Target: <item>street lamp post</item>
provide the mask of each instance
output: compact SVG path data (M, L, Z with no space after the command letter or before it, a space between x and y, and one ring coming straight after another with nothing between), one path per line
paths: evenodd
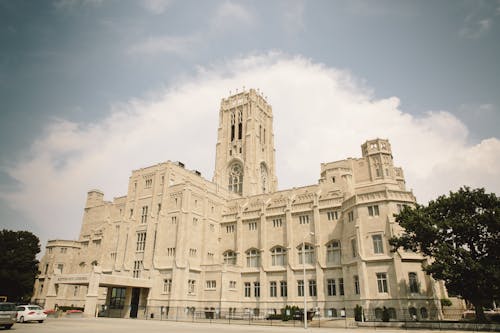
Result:
M303 239L302 248L302 252L303 272L303 287L304 307L303 315L304 325L304 329L307 329L307 306L306 285L306 272L305 251L305 239L308 235L305 235ZM310 231L309 235L315 235L313 234L315 233L311 232Z

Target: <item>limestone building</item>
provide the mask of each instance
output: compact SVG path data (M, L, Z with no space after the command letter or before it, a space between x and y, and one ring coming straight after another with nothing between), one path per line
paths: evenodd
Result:
M241 315L264 316L288 305L303 307L304 292L310 307L323 317L336 317L360 304L367 318L380 318L383 306L389 309L392 317L417 316L420 320L440 316L440 298L447 296L443 286L433 280L421 270L426 261L420 254L402 251L391 253L387 239L401 231L393 215L406 205L414 205L415 197L406 188L402 169L394 166L390 143L383 139L370 140L361 145L361 157L322 164L318 184L277 191L272 108L260 94L252 89L221 100L213 181L206 180L196 171L190 170L180 162L166 162L133 171L129 179L127 194L106 202L100 190L89 190L85 205L81 230L77 241L50 240L40 264L40 275L35 284L34 300L49 308L59 305L85 306L85 314L130 317L152 315L166 317L192 313L211 311L220 317Z

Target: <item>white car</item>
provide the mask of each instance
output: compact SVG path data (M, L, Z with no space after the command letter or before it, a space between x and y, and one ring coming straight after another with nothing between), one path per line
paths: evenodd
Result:
M45 320L47 316L43 311L43 310L40 306L36 305L19 305L21 306L17 306L17 321L21 323L29 321L37 321L41 323Z

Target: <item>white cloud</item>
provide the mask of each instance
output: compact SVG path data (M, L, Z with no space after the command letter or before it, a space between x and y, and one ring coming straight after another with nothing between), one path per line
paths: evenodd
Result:
M171 5L172 1L173 0L141 0L140 5L149 12L156 15L163 14L167 8Z
M211 20L211 24L214 29L218 30L235 29L235 30L243 26L249 26L253 24L255 20L255 18L251 11L240 3L237 4L229 1L226 1L216 9L215 13Z
M168 160L182 160L188 168L200 170L206 179L211 179L214 165L218 110L220 99L227 96L229 91L241 86L260 88L268 98L273 107L278 180L280 189L315 183L319 177L320 163L361 155L360 146L365 140L377 137L387 138L391 141L396 164L404 168L408 185L422 203L465 184L475 187L485 186L488 191L500 192L500 140L491 138L474 145L467 144L467 127L447 111L429 111L423 117L417 118L401 110L398 98L377 99L348 72L324 66L303 58L274 53L245 57L211 68L202 68L197 75L157 92L154 98L132 100L112 107L110 116L103 121L90 124L79 124L57 119L46 130L45 134L32 144L30 156L11 166L6 172L21 184L19 192L1 190L0 195L47 233L41 237L76 237L80 226L86 191L93 188L101 188L108 199L126 193L127 183L131 170Z

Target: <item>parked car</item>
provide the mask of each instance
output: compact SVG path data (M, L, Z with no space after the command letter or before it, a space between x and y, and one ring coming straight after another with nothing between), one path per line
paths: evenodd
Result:
M21 323L23 322L32 321L37 321L41 323L45 320L47 316L43 311L43 310L40 306L36 305L21 305L17 307L17 321Z
M7 329L10 329L16 321L16 307L14 303L2 302L0 302L0 326L2 326Z

